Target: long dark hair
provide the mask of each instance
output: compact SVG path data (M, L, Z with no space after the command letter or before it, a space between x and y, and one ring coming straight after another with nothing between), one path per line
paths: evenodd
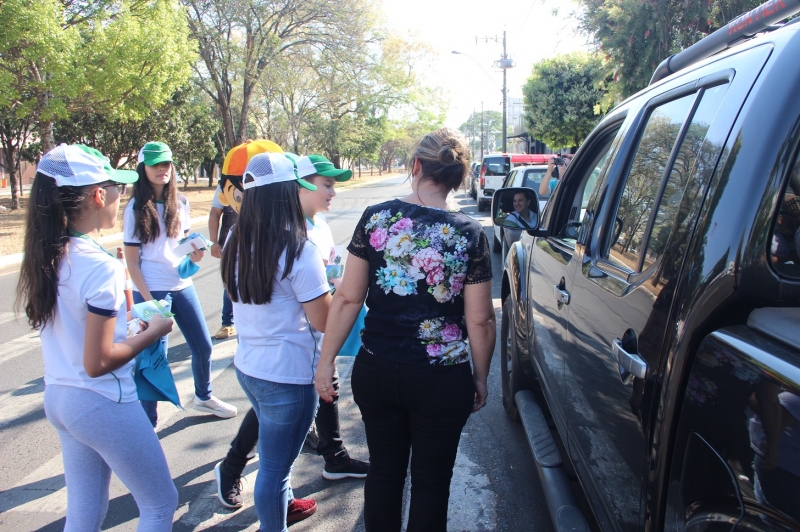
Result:
M286 250L285 263L282 280L291 273L295 259L300 255L307 237L305 221L299 199L297 182L288 181L253 188L246 191L240 209L238 220L227 242L222 255L221 268L222 279L232 301L254 304L265 304L271 301L273 284L277 277L280 256Z
M135 225L134 234L144 244L154 241L160 234L159 222L156 201L164 201L164 223L168 238L176 238L179 232L180 224L179 201L184 202L185 197L177 192L177 176L173 165L171 165L171 180L165 185L161 198L155 197L155 191L147 178L144 163L139 163L136 168L139 178L133 187L132 199L134 203L133 209L135 218Z
M24 240L24 252L16 294L15 308L19 309L24 301L24 309L30 325L35 329L40 329L53 320L58 292L58 269L66 251L69 240L69 230L70 220L80 215L87 192L95 187L91 185L78 187L67 186L57 187L54 179L37 171L30 193L26 217L26 226Z

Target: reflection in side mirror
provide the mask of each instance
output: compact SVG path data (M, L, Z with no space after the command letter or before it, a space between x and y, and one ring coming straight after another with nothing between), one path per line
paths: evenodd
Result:
M498 226L511 229L537 230L539 226L539 200L533 189L525 187L514 187L512 188L504 188L496 191L493 196L491 213L493 223Z

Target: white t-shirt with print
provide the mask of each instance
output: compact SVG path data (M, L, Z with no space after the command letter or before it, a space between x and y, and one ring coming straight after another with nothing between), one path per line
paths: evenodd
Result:
M317 247L321 255L326 262L330 261L332 255L335 254L335 242L331 231L324 217L318 214L312 220L306 217L306 226L308 239Z
M134 360L112 372L96 378L89 377L84 368L84 349L88 312L115 318L114 343L123 342L126 338L125 270L120 261L111 256L94 241L87 238L71 237L67 251L59 266L58 293L54 318L40 331L45 370L45 385L62 385L91 390L115 402L127 403L138 399L136 388L132 374Z
M140 268L149 291L176 291L184 289L192 284L191 278L182 279L178 273L177 268L186 255L176 255L173 250L179 245L179 241L190 229L189 201L184 199L179 200L179 229L176 238L168 238L163 220L164 210L163 203L156 203L159 219L159 235L155 240L145 244L135 235L135 215L133 209L135 200L131 199L125 209L123 215L123 240L125 245L140 247ZM134 290L139 291L138 287L134 285Z
M239 341L234 360L235 366L246 375L256 378L273 382L304 385L312 384L314 372L318 363L322 334L312 327L305 314L302 303L311 301L328 292L329 288L321 255L315 246L307 242L299 256L294 262L291 273L282 280L285 262L285 253L281 256L270 303L258 305L233 302Z

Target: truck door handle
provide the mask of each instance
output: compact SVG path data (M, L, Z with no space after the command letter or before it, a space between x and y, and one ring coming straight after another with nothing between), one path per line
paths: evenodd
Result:
M637 354L632 354L625 350L620 339L614 339L612 342L612 350L614 357L620 366L621 374L623 370L637 378L644 379L647 371L647 363Z
M563 289L562 290L557 284L554 288L554 294L557 303L562 304L568 305L570 302L570 296L569 292Z

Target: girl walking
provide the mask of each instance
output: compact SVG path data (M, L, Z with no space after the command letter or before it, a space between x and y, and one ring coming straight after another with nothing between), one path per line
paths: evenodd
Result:
M221 270L223 282L233 303L239 336L239 343L234 360L238 379L258 418L259 473L256 480L254 498L262 532L281 532L286 530L288 505L292 506L294 521L307 516L317 510L315 501L294 499L290 484L291 466L298 455L312 421L318 402L313 383L314 372L319 356L320 342L331 299L322 258L316 246L307 242L305 221L298 195L298 185L314 191L315 186L297 178L292 162L280 153L262 153L252 157L243 176L244 195L238 221L227 241L222 257Z
M170 531L178 497L160 444L138 402L132 374L134 356L172 329L172 320L154 316L146 330L126 340L125 274L122 265L96 242L100 230L114 227L125 184L136 182L137 175L130 171L115 171L98 151L84 146L62 144L45 154L39 163L30 197L24 245L25 249L16 301L24 306L30 325L40 330L45 369L44 405L47 418L60 435L68 499L65 531L98 532L108 510L110 474L112 470L131 491L140 511L138 531Z
M204 315L191 278L182 278L177 269L184 257L173 252L190 228L189 203L185 196L178 193L171 149L166 144L159 142L149 142L140 150L137 168L139 179L134 188L133 197L126 206L123 216L125 253L129 273L134 285L134 299L136 303L171 296L174 318L192 353L192 369L195 387L195 395L192 405L195 410L226 418L235 417L238 409L212 396L210 373L212 346ZM141 401L153 427L157 424L157 402ZM204 251L196 250L189 256L192 262L199 262L204 256ZM167 350L167 338L164 337L165 354Z

